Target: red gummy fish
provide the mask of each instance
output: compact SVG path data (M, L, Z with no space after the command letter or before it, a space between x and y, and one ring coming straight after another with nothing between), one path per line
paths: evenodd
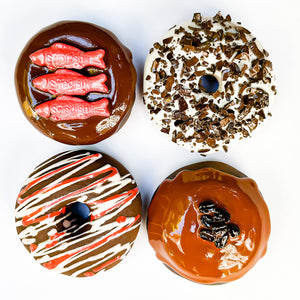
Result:
M33 53L30 56L31 61L36 64L40 66L45 66L52 70L59 68L68 68L81 69L87 66L94 66L103 69L106 67L103 58L105 54L105 50L101 49L95 51L85 52L75 47L71 46L61 43L56 43L51 46L47 48L44 48Z
M74 97L70 96L58 96L55 100L51 100L41 104L36 107L35 110L37 114L45 118L48 118L54 121L63 121L81 119L86 119L95 116L107 117L111 115L110 114L108 107L109 102L108 99L104 98L100 100L92 102L88 102L79 98Z
M108 88L104 83L107 79L107 75L102 74L90 77L85 76L76 72L64 69L59 69L53 73L40 76L34 79L33 82L34 87L42 91L50 93L54 95L62 95L60 94L69 95L85 95L91 91L96 92L108 93Z

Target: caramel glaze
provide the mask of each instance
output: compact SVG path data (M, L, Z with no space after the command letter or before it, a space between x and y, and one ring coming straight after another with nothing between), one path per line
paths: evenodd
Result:
M270 219L268 209L256 184L253 180L248 178L242 173L228 165L217 162L205 162L185 167L175 172L161 184L152 199L148 212L148 235L150 244L154 249L158 258L168 267L176 273L195 282L209 284L223 283L238 279L253 267L260 258L264 256L267 248L267 243L270 233ZM204 228L200 220L202 214L199 210L198 205L205 200L212 200L220 207L228 211L231 215L231 221L240 227L241 232L238 238L231 238L223 249L219 249L211 242L201 239L199 235L200 229ZM239 263L234 263L229 254L230 250Z
M136 72L132 63L132 54L117 38L114 34L107 30L92 24L76 21L62 21L45 28L36 34L28 43L23 50L16 65L15 76L15 82L17 94L20 103L24 114L34 127L47 136L63 143L76 145L81 144L93 144L105 139L121 128L129 116L131 110L134 102L135 96ZM109 108L111 116L107 118L98 116L95 116L85 120L55 121L38 116L34 109L38 105L46 101L54 98L54 96L40 91L34 88L31 81L36 77L52 72L45 67L34 65L28 56L38 50L51 46L57 42L64 43L78 48L83 51L91 51L101 49L105 50L104 61L107 69L101 70L95 67L87 67L81 70L73 70L87 76L95 75L104 72L108 77L106 84L109 89L109 94L94 93L90 93L81 98L88 101L94 101L103 98L108 98L110 102Z

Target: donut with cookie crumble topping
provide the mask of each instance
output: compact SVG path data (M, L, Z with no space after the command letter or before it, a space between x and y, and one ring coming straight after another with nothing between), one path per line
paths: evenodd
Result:
M227 152L229 143L242 138L249 137L255 129L270 114L270 106L276 93L275 82L272 65L268 53L248 30L240 25L232 22L229 15L225 18L219 13L212 18L208 17L202 18L201 14L196 13L192 20L171 28L165 36L151 48L144 67L144 102L151 115L151 119L157 124L162 132L168 135L169 139L193 152L207 153L217 151L221 148Z

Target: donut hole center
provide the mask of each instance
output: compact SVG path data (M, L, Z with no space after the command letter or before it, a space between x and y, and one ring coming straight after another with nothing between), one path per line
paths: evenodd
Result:
M71 204L66 206L66 210L60 222L58 222L56 226L59 233L60 232L65 231L75 235L79 234L88 230L89 230L90 226L89 222L91 218L90 213L90 208L87 204L80 202L75 202Z
M87 204L79 202L74 202L76 203L71 204L71 216L80 220L82 220L84 221L88 219L89 218L90 210L89 206Z
M213 93L217 91L219 87L219 82L217 78L212 75L203 75L200 79L199 83L200 87L202 87L203 88L205 92L209 93Z
M65 229L71 228L73 227L74 229L79 227L88 222L90 219L89 214L90 216L90 210L89 206L83 203L79 202L74 202L76 203L72 203L69 207L68 206L66 212L68 216L63 222L62 224Z

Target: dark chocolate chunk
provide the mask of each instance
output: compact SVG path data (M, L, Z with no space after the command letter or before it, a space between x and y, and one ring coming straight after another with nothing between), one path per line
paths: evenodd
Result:
M219 237L218 236L214 242L216 247L220 249L224 248L226 245L228 241L229 237L228 233L225 233L225 234Z
M157 42L153 44L153 47L156 49L160 49L161 47L161 45Z
M154 109L154 114L158 114L161 110L162 109L158 107Z
M253 53L260 59L264 58L264 54L260 51L256 43L254 41L250 43L249 46Z
M212 226L213 221L214 221L212 216L210 215L202 215L201 217L201 221L204 226L209 228L210 227Z
M193 22L200 26L200 25L202 21L202 17L200 13L194 13L192 21Z
M206 200L208 201L205 201L199 204L199 210L203 213L207 213L214 212L215 210L215 203L212 201L210 200Z
M238 237L240 233L240 229L236 224L230 223L227 226L228 232L231 237Z
M184 110L188 109L188 105L184 98L182 97L180 97L179 100L179 110L182 111L186 111Z
M225 21L231 22L231 16L228 14L225 19Z
M181 39L180 41L180 45L185 46L192 46L193 41L192 40L191 36L184 35Z
M170 51L167 55L167 59L170 61L172 61L174 56L173 57L173 52Z
M157 69L159 65L160 59L161 58L158 58L154 60L151 67L151 72L156 72Z
M164 44L168 44L172 42L173 38L172 35L171 37L164 39L163 42Z
M166 78L166 72L163 70L161 70L158 72L160 79L162 79Z
M236 55L234 59L242 60L246 60L246 62L249 58L249 54L245 52L242 52L238 51L240 52Z
M230 117L226 117L224 118L220 121L220 125L223 127L227 126L230 122L231 121Z
M238 116L237 115L237 120L239 120L239 121L245 118L250 112L252 107L249 105L244 107L243 107Z
M212 22L210 21L212 20L205 20L207 21L203 21L201 24L202 29L207 32L210 31L213 26Z
M169 134L170 130L169 126L168 128L163 128L162 127L161 132Z
M261 121L264 119L265 119L265 114L263 110L262 109L256 114L258 114Z
M203 153L209 152L211 150L209 149L201 149L197 151L202 154Z
M220 235L222 235L226 233L227 231L227 224L226 226L225 222L214 222L212 225L212 230L215 234Z
M195 47L193 46L188 45L184 45L183 48L183 50L187 52L191 51L194 52L195 51Z
M198 58L194 56L194 57L186 61L185 60L185 64L189 67L196 65L199 61L199 59Z
M167 91L171 91L172 86L174 82L174 78L173 76L169 76L171 77L167 77L169 78L167 79L165 87Z
M202 229L201 229L199 234L202 239L212 242L215 240L215 237L213 233L210 229L204 229L206 228Z
M176 127L185 122L182 120L177 120L174 122L174 126L176 126Z
M226 222L226 223L230 221L231 217L230 213L229 213L225 210L220 208L216 208L215 210L214 217L214 221L219 222Z
M206 141L207 145L212 148L215 148L216 146L216 139L214 138L210 138L212 137L206 139Z
M224 18L221 13L220 10L213 18L214 21L217 22L221 22L225 19Z
M230 65L230 69L233 74L237 75L241 73L241 71L239 67L236 63L231 63Z
M252 131L256 128L258 124L258 120L253 116L250 123L248 125L248 129L249 127L250 131Z

